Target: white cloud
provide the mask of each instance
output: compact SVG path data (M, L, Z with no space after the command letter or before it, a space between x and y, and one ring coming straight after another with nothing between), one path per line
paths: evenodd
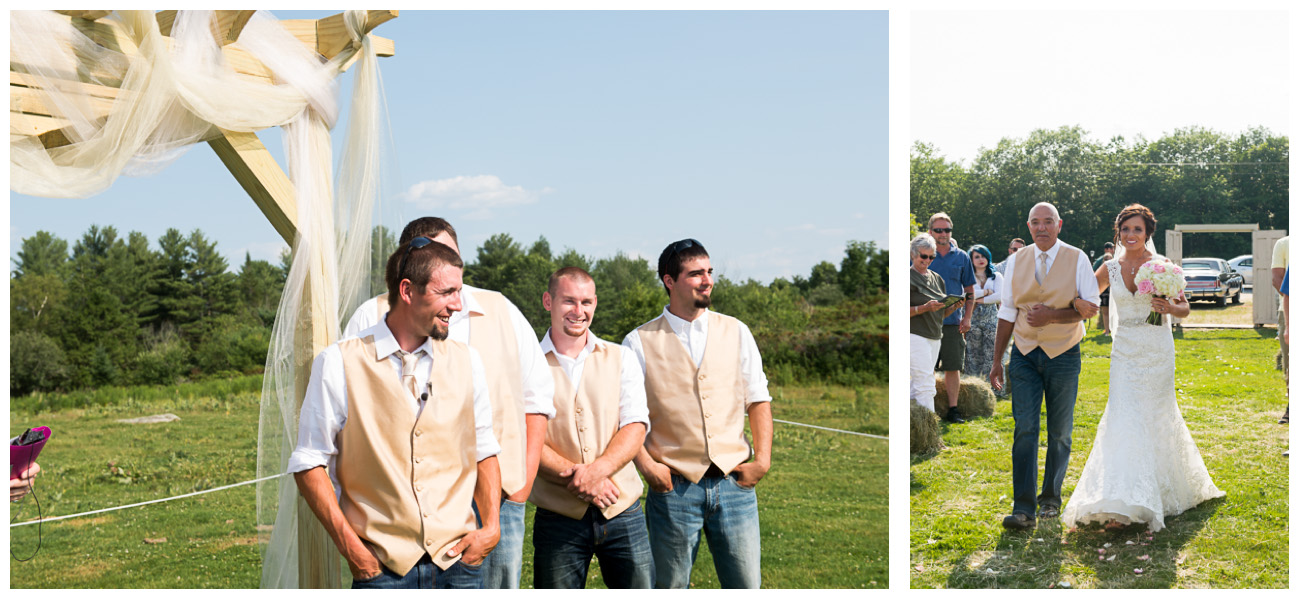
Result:
M498 176L492 175L461 176L425 181L414 184L399 198L423 211L463 211L462 218L477 220L491 218L493 209L520 206L537 203L541 195L553 192L552 188L547 187L540 190L528 190L520 186L507 186Z

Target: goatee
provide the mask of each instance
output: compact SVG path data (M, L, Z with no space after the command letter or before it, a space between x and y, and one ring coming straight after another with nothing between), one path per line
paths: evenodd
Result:
M697 298L694 302L695 308L704 309L708 309L711 305L711 296L705 296L702 298Z
M434 325L429 334L429 337L436 341L443 341L447 339L449 334L449 328L442 328Z

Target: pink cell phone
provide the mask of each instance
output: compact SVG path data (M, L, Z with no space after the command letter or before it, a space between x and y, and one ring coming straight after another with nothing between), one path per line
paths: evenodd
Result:
M50 429L44 426L29 429L21 436L11 439L11 480L21 478L22 473L27 470L37 457L52 434Z

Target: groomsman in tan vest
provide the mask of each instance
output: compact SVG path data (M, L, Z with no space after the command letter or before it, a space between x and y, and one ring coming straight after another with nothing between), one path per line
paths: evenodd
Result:
M722 588L758 588L761 582L759 524L755 487L771 467L772 418L769 395L758 349L747 326L733 318L709 311L714 274L707 251L696 239L685 239L669 245L659 257L658 273L671 301L660 316L628 334L622 344L633 351L644 369L651 428L635 462L651 490L646 503L650 540L655 562L657 588L687 588L702 530L706 537ZM746 414L753 437L752 447L744 434Z
M1015 424L1012 451L1013 475L1013 513L1002 520L1005 528L1019 530L1036 527L1036 518L1057 519L1062 503L1062 485L1067 470L1072 438L1073 414L1081 365L1079 344L1084 334L1083 320L1092 316L1100 302L1097 281L1085 252L1057 239L1063 223L1055 206L1045 202L1032 207L1027 224L1034 242L1008 258L993 357L1001 357L1014 333L1015 341L1007 371L1011 381L1012 408ZM1041 495L1036 496L1040 415L1046 410L1048 442ZM995 389L1002 389L1003 373L1002 361L994 361L989 379ZM1087 314L1077 312L1076 305Z
M395 252L387 261L386 275L392 307L382 322L326 348L315 359L300 416L298 445L288 461L300 492L350 566L354 588L482 588L482 563L498 542L499 528L497 510L500 491L499 446L492 432L492 413L484 369L476 350L447 338L450 315L461 309L462 263L458 255L446 246L420 238ZM487 507L478 529L471 503Z
M500 293L464 285L462 291L464 310L453 314L449 324L449 339L469 345L482 356L492 400L494 433L501 446L500 461L502 492L499 510L501 534L499 546L485 562L485 589L517 589L521 578L525 508L536 474L548 419L554 416L552 377L533 330L517 307ZM459 254L456 232L448 221L436 217L422 217L407 224L398 240L401 247L415 239L424 237L446 245ZM389 307L386 297L381 295L364 303L354 312L344 332L345 337L356 334L382 319ZM476 512L484 509L476 503Z
M597 304L595 285L589 273L578 267L565 267L552 274L542 302L551 315L551 326L540 344L555 381L556 417L549 422L537 480L529 500L537 507L534 523L534 581L536 589L583 589L593 553L598 559L605 584L611 588L650 588L653 584L652 559L645 518L638 502L644 488L631 461L643 444L649 422L642 369L630 350L600 339L589 331Z

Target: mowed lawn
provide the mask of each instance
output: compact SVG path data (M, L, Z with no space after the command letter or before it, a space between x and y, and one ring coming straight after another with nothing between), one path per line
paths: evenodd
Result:
M1226 495L1166 521L1166 530L1151 535L1139 524L1111 534L1094 525L1074 530L1063 529L1059 521L1040 521L1035 532L1007 532L999 523L1012 507L1010 446L1014 427L1009 401L999 402L993 417L945 427L943 437L949 448L933 455L911 457L910 570L912 588L1288 588L1288 461L1281 455L1288 445L1288 427L1276 423L1286 403L1282 373L1273 368L1278 342L1275 330L1191 330L1176 334L1178 404L1213 479ZM1083 368L1075 414L1072 455L1063 490L1067 504L1089 454L1107 398L1110 338L1091 331L1082 346ZM1046 443L1045 424L1039 454L1039 485Z
M178 495L254 479L260 376L220 383L109 390L112 404L95 405L104 399L81 393L77 398L14 399L10 411L11 437L29 426L46 425L55 433L38 460L43 468L35 489L44 516L59 516ZM261 567L255 520L255 486L245 486L190 498L85 517L11 529L10 585L15 588L76 587L145 588L246 588L259 586ZM775 428L773 469L758 488L762 534L764 587L887 588L887 441L778 423ZM858 389L834 386L772 386L776 419L887 436L887 403L885 387ZM691 584L698 588L718 587L707 545L702 542ZM36 518L36 504L31 497L11 507L11 524ZM531 504L524 550L523 587L532 587ZM180 421L143 425L117 423L118 419L173 413ZM589 587L603 587L598 566L593 562ZM57 406L79 404L87 407L39 410L31 407L41 404Z

